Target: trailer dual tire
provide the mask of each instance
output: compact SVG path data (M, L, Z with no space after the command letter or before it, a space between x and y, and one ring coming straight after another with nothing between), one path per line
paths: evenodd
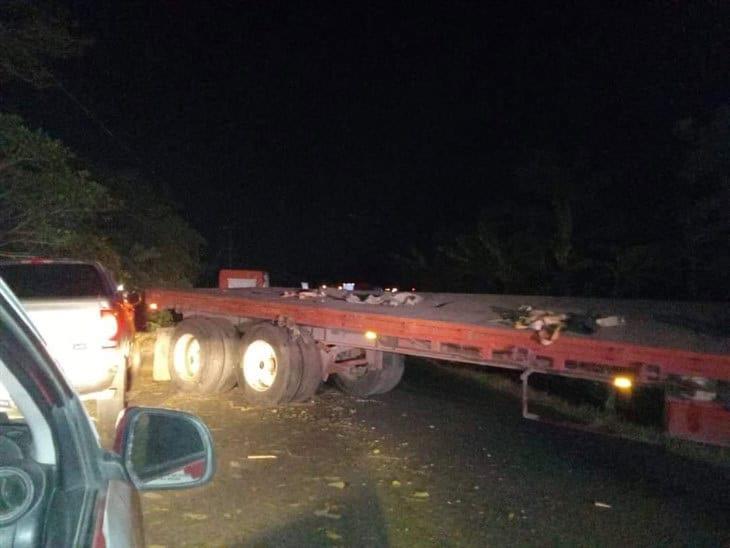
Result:
M180 322L174 329L170 343L168 366L172 382L180 391L203 394L215 393L231 386L237 347L235 329L227 321L225 326L222 320L203 317L191 317Z
M248 329L241 340L240 358L236 370L239 388L243 391L245 399L251 404L261 406L275 405L292 401L300 388L303 370L303 358L300 346L287 329L268 323L259 323Z
M301 352L302 360L302 377L298 388L293 400L298 402L305 401L314 396L322 382L322 364L320 352L314 340L309 337L302 337L297 343Z
M225 353L225 358L223 362L223 368L220 379L216 388L216 392L225 392L232 389L236 384L237 380L236 375L236 363L238 358L240 339L239 333L232 323L223 318L207 318L218 327L218 335L223 342Z
M404 355L383 352L382 359L382 368L378 369L366 367L358 367L349 372L338 373L334 375L334 383L339 389L348 394L358 397L367 397L388 392L395 388L400 381L404 371Z
M384 394L394 389L401 382L405 367L405 358L402 354L388 353L383 353L383 367L380 371L380 377L375 390L375 394Z

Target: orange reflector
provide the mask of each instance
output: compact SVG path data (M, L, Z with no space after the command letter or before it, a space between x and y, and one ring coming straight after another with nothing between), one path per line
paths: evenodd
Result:
M630 377L622 376L616 376L613 381L613 385L617 388L623 390L627 390L631 389L633 385L633 381Z
M370 340L374 340L377 339L377 333L373 331L366 331L364 335L366 339Z

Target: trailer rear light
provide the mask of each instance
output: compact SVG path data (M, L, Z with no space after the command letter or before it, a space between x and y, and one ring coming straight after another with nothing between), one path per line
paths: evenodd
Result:
M117 339L119 335L120 328L119 323L119 319L115 311L110 309L102 309L101 312L99 327L99 334L101 339L106 342L103 346L113 346L117 343Z
M633 385L633 381L630 377L624 376L616 376L613 380L613 386L621 390L630 390Z
M148 304L148 309L151 311L157 311L158 309L158 304L154 302L152 302Z
M377 338L377 333L373 331L366 331L364 334L365 338L368 340L376 340Z

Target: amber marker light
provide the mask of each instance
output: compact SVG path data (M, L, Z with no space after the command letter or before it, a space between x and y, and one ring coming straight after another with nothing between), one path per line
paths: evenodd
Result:
M626 376L616 376L613 380L613 385L617 388L621 390L629 390L633 387L633 382L631 378Z

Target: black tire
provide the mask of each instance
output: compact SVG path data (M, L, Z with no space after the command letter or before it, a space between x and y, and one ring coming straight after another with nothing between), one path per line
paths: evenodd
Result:
M348 394L358 397L365 398L370 396L387 392L393 389L401 379L404 368L403 356L390 353L383 353L382 369L373 369L366 366L355 368L349 373L337 373L334 377L334 383L339 389Z
M379 381L374 393L377 394L384 394L394 389L400 382L404 373L405 363L404 356L399 354L383 352L383 368L380 372L380 376Z
M293 340L288 332L287 333L291 350L289 363L291 369L290 378L288 382L288 388L282 403L294 401L297 394L300 388L304 373L304 368L305 356L303 350L298 341Z
M239 355L239 349L240 337L236 328L227 320L223 318L209 318L210 321L217 325L218 329L218 336L221 337L224 347L223 370L222 368L221 377L216 388L216 392L224 392L230 390L235 386L237 381L236 374L236 367Z
M116 423L120 412L125 408L126 402L126 391L127 369L126 364L123 369L117 372L113 385L115 389L114 395L111 399L97 400L96 404L97 416L97 428L102 446L107 449L111 449L115 440L116 430Z
M243 391L245 399L253 405L265 406L291 402L300 385L302 372L302 352L297 342L293 340L288 330L269 323L259 323L247 330L241 340L240 355L236 370L239 388Z
M192 317L181 322L176 326L171 339L168 361L168 367L172 383L179 391L203 394L215 393L222 380L226 354L226 346L219 326L208 318L200 317Z
M322 371L321 356L314 340L308 337L306 338L301 338L298 342L301 351L303 362L302 378L293 400L301 402L309 399L315 395L322 381Z

